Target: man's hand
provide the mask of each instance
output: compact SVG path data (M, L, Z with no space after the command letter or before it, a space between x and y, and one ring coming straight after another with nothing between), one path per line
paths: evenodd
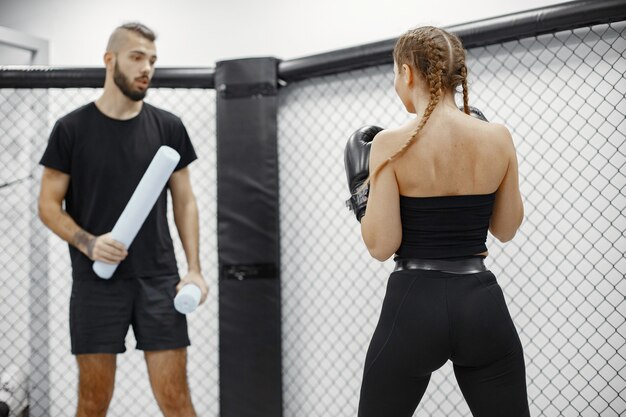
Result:
M194 284L199 287L201 291L201 295L200 304L204 303L207 297L209 292L209 288L204 279L201 273L197 271L189 271L186 276L181 279L176 288L177 292L181 290L184 285L189 284Z
M111 233L104 234L99 236L94 236L80 229L75 235L72 244L80 250L93 261L99 261L110 264L120 264L128 255L125 245L115 240L111 237Z

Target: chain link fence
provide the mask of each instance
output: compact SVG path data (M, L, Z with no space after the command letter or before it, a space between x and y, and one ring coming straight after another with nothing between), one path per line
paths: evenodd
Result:
M0 89L0 182L0 261L2 288L0 295L0 369L5 369L12 364L27 370L30 388L29 410L31 416L74 416L77 397L77 366L70 352L69 333L69 299L71 288L71 271L67 244L43 227L37 216L37 199L42 168L38 164L54 122L61 116L98 97L101 91L97 89ZM211 288L206 304L187 317L192 345L189 349L188 366L192 399L199 416L218 415L219 406L218 359L216 206L215 97L214 89L151 89L147 101L180 116L188 129L199 159L190 166L192 181L200 209L201 235L201 260L205 277ZM134 350L134 335L130 331L126 339L127 353L118 356L116 386L109 416L154 416L161 415L152 395L142 352ZM187 272L185 258L170 211L170 224L181 275Z
M504 245L489 237L488 265L501 283L525 350L531 416L617 416L626 414L626 349L625 345L626 247L626 142L626 22L570 30L468 50L470 104L481 109L491 121L507 124L513 135L519 158L521 187L527 218L513 241ZM408 118L393 90L393 67L386 65L292 83L280 92L279 137L283 334L284 416L356 416L364 356L379 313L391 264L371 260L360 237L359 225L343 203L349 195L343 167L343 150L349 134L362 125L396 126ZM448 364L435 374L415 415L457 417L470 415Z

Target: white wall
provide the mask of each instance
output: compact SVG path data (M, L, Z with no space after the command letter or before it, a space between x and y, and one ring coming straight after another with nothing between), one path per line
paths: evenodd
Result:
M431 1L405 0L306 0L176 0L110 0L97 2L81 0L0 0L0 25L50 40L50 64L58 66L99 66L108 35L115 26L130 20L139 20L153 28L158 34L159 62L160 66L213 66L217 60L255 56L274 56L283 60L395 37L410 27L426 24L445 26L564 2L560 0L477 0L472 2L464 0ZM0 65L13 63L0 61Z

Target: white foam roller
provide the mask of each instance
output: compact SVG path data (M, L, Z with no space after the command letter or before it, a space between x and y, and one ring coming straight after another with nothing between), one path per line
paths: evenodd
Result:
M158 150L112 230L111 235L112 239L123 243L128 249L154 205L180 159L180 155L173 149L167 146L161 146ZM95 261L93 265L93 270L100 278L107 279L113 275L118 265Z
M201 290L197 285L193 284L187 284L183 286L174 299L174 305L177 311L183 314L187 314L192 312L198 307L201 296Z

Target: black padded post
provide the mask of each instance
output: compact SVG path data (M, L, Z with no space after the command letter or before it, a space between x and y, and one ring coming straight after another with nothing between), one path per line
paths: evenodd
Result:
M220 360L220 417L282 417L281 318L279 237L277 136L277 60L273 58L254 58L217 62L215 76L215 85L217 93L217 163L219 292Z

